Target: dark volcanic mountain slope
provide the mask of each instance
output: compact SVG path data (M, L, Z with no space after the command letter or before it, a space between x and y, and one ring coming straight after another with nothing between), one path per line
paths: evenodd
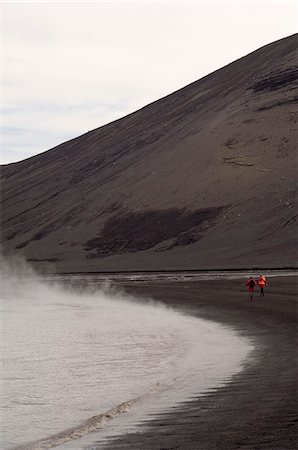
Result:
M297 236L297 177L296 156L297 70L296 65L297 34L266 46L194 83L124 118L92 131L32 158L2 167L1 207L2 211L2 245L5 252L18 252L36 264L52 263L58 271L224 268L256 266L279 267L296 265L295 241Z

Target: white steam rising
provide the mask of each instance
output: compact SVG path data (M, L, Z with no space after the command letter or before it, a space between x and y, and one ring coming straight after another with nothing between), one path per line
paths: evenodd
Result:
M116 429L109 425L105 432L120 433L149 411L155 413L208 388L216 386L242 368L242 363L251 348L233 332L214 323L183 315L169 308L146 301L138 300L106 284L99 289L97 285L81 288L59 283L36 273L26 262L18 258L1 258L2 364L4 371L0 402L2 410L2 423L4 431L2 449L6 450L31 443L26 448L39 448L42 442L48 448L58 445L64 447L69 440L71 450L76 448L73 441L82 438L92 440L91 433L102 428L111 418L132 408L125 422L114 421Z

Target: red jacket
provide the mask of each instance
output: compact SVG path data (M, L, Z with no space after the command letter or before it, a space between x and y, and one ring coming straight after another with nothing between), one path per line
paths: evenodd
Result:
M245 284L245 286L247 286L249 290L253 290L256 284L255 280L252 278L250 278L250 280L249 278ZM254 284L253 285L252 287L250 284L250 283L252 280Z
M266 280L265 276L261 275L258 280L258 283L260 287L264 287L266 284Z

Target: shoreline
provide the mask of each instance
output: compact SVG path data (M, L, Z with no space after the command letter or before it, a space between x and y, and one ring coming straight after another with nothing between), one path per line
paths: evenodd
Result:
M265 297L259 297L258 292L253 302L248 301L248 293L241 288L241 281L233 279L217 280L159 281L155 283L151 281L135 284L131 282L116 283L126 292L142 298L155 300L186 313L232 327L239 335L253 339L256 343L255 355L248 359L242 371L236 375L224 386L194 397L183 403L146 421L145 426L137 425L135 432L101 441L87 448L91 450L103 449L110 450L171 450L262 449L292 450L296 447L298 435L297 422L296 354L297 324L297 277L277 277L271 278Z
M80 271L70 272L64 271L55 272L58 276L79 275L115 275L123 274L127 275L138 274L174 274L176 275L188 273L194 274L215 273L229 273L234 272L240 274L244 272L264 272L268 273L281 272L286 272L291 271L298 275L298 266L284 266L282 267L254 267L232 268L189 269L173 270L168 269L160 270L142 270L104 271ZM48 275L49 273L45 271L44 275Z

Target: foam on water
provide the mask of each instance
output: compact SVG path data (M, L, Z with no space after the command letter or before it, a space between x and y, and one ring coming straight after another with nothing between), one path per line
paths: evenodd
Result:
M183 315L175 311L153 303L141 304L134 299L106 288L94 292L66 290L60 286L42 282L33 274L17 278L5 274L1 303L2 331L2 371L1 406L3 435L1 441L3 449L20 448L36 449L58 447L75 448L75 441L85 436L90 440L90 435L113 421L117 428L117 432L149 413L157 412L204 390L220 384L239 370L252 347L232 331L214 323ZM110 420L128 411L124 421ZM115 426L109 429L115 433Z

